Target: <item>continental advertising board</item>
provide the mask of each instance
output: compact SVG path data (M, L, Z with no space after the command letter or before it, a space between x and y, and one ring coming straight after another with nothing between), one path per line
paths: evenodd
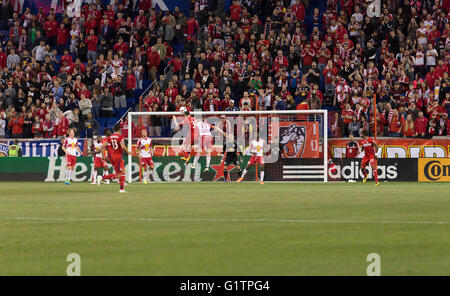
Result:
M418 159L418 181L427 182L450 182L450 158L432 158L424 159Z

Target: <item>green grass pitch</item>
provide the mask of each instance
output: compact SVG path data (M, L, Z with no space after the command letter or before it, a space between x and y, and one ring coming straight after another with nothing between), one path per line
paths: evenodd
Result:
M97 186L86 183L73 183L70 187L60 183L13 182L0 184L0 275L65 275L67 266L66 258L69 253L78 253L81 257L81 275L366 275L368 253L378 253L381 258L381 275L450 275L450 184L402 183L382 183L376 188L373 183L265 183L193 183L135 184L127 186L128 194L118 194L118 184Z

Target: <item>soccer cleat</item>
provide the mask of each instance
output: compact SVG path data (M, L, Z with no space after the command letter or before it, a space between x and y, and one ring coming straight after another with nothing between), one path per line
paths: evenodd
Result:
M97 184L97 182L95 180L91 183L89 184L93 185Z
M368 176L365 176L363 180L363 182L364 184L367 180Z
M264 181L260 181L260 184L263 185L264 183Z
M186 166L189 162L191 157L189 156L186 158L183 157L182 159L185 160L185 164Z
M224 178L224 182L228 182L227 178Z
M144 179L143 182L143 184L147 184L148 183L146 179Z
M129 193L123 189L124 190L119 190L119 193Z
M97 179L97 186L100 186L102 180L102 176L98 176Z
M194 169L196 168L196 165L195 164L191 164L191 168Z
M209 167L206 167L204 170L204 172L208 172L209 171Z
M110 181L108 180L102 180L101 182L104 184L108 185L109 183L110 185Z
M236 182L238 183L242 182L243 178L241 176L239 179L238 178Z
M71 185L70 181L67 181L66 179L65 184L66 185Z
M379 186L380 184L381 183L377 182L376 181L375 186Z

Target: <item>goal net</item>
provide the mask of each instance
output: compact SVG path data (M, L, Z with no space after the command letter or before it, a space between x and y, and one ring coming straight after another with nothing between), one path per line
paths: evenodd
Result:
M258 181L261 177L260 171L264 170L264 181L312 181L327 182L327 143L328 129L327 110L274 110L270 111L194 111L187 115L182 112L128 112L123 125L127 129L127 145L132 154L128 156L126 169L128 182L142 181L144 177L152 182L165 182L236 181L249 162L256 164L247 170L243 181ZM256 153L255 147L250 145L253 140L263 140L262 152ZM153 170L147 170L148 165L144 158L150 150L153 162ZM139 142L144 129L151 140L151 146L147 140L145 145ZM252 155L262 155L259 161L252 160ZM233 142L238 149L233 153ZM210 132L210 137L204 136Z

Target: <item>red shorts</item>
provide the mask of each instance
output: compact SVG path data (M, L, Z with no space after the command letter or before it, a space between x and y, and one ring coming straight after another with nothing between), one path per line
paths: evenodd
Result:
M249 161L248 165L255 165L253 164L257 163L261 165L264 165L264 161L262 156L252 156Z
M73 167L71 168L75 167L76 161L76 156L70 155L66 155L66 162L68 167Z
M105 161L103 161L101 157L95 157L94 160L94 167L97 168L103 168L107 167L107 165Z
M201 144L198 146L202 148L202 150L207 150L211 151L212 149L212 136L207 135L203 135L199 144Z
M186 138L184 138L182 145L185 146L190 146L194 145L194 139L191 135L187 135Z
M149 158L141 158L141 162L142 166L146 166L153 167L154 165L154 164L151 157L147 157Z
M377 161L376 161L375 157L371 156L370 157L364 156L362 160L361 167L362 168L366 167L368 164L373 167L377 165Z
M117 175L118 174L124 172L125 168L124 167L124 162L122 158L118 158L118 159L111 158L110 160L111 164L113 167Z

